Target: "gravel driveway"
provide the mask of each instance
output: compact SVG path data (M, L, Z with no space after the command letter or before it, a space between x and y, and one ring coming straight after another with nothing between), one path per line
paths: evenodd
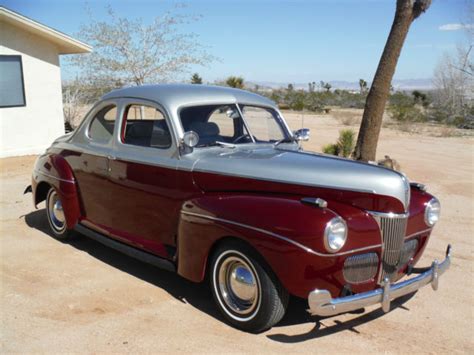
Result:
M29 181L34 157L0 159L0 195L1 217L0 221L1 305L0 352L218 352L327 353L346 352L431 353L474 352L473 323L473 140L469 138L432 138L384 130L379 149L381 155L394 152L411 179L427 183L430 191L440 198L442 205L442 220L436 228L420 265L427 265L435 258L442 259L448 241L454 245L452 268L441 278L439 290L435 293L428 287L398 302L388 315L374 307L361 314L347 314L324 319L307 316L304 301L292 299L287 317L277 326L261 334L253 335L236 330L225 324L214 305L206 284L193 284L173 274L142 263L80 236L70 243L63 243L53 239L47 228L44 205L37 210L32 207L31 196L22 194ZM308 148L319 149L322 141L337 135L338 126L327 118L306 119L304 123L315 131L318 143ZM291 126L298 126L298 116L289 114Z

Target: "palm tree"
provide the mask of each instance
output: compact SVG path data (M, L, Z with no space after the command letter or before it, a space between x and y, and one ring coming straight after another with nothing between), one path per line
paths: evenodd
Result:
M412 22L428 9L431 4L431 0L397 0L394 20L382 55L370 89L367 97L356 146L353 155L354 159L365 161L374 161L376 157L376 150L386 103L390 92L391 83L402 48Z

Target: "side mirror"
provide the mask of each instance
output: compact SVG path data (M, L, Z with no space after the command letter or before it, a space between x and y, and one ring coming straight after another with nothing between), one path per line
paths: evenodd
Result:
M304 128L298 130L293 132L294 136L297 141L308 141L310 137L310 129Z
M184 145L188 148L193 148L198 144L199 140L199 136L196 132L192 131L188 131L184 133L183 140Z

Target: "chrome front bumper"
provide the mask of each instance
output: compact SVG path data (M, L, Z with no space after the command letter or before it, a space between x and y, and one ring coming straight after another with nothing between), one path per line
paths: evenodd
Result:
M329 291L316 289L311 292L308 297L309 311L312 315L325 316L329 316L352 311L376 304L381 304L384 312L389 312L391 300L398 298L416 291L427 284L431 283L433 290L437 290L439 277L449 268L451 256L451 246L448 244L445 260L440 263L436 260L432 263L431 268L425 269L417 276L407 280L398 283L390 284L387 278L382 282L382 287L375 290L344 297L336 298L332 299Z

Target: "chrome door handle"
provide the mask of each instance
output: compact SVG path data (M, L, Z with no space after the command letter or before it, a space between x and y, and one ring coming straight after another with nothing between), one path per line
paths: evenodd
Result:
M116 157L111 155L107 155L107 158L110 160L116 160Z

